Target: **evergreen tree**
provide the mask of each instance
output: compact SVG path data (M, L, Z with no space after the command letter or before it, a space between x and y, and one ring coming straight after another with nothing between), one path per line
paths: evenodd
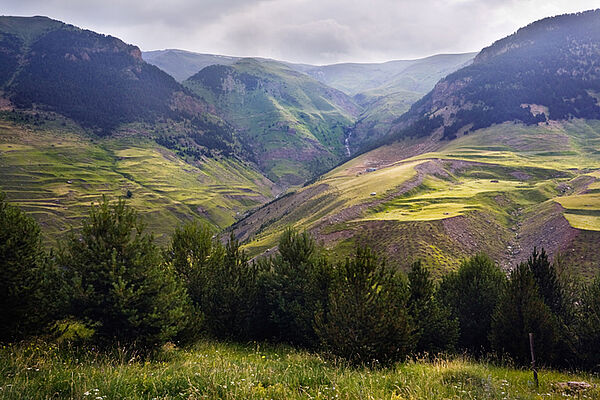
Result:
M555 266L551 264L544 249L539 253L535 247L527 262L529 268L533 274L541 295L544 302L551 310L555 314L559 316L564 316L565 310L563 287L561 285Z
M412 350L414 345L413 328L407 305L409 292L406 281L403 276L380 260L368 249L358 248L355 258L346 260L345 264L339 264L335 272L333 284L329 294L328 306L325 312L318 315L316 325L318 335L325 349L331 353L358 364L369 363L377 363L386 364L404 359Z
M494 350L502 354L507 354L520 364L524 365L531 361L528 334L533 332L536 354L536 361L548 365L555 356L554 352L559 336L556 320L551 310L544 302L532 271L528 264L523 263L511 272L509 281L505 286L504 290L493 316L490 338Z
M314 319L316 314L322 311L327 299L328 288L331 280L331 265L322 257L318 256L314 241L307 232L298 233L292 229L287 229L283 234L279 243L279 255L262 262L261 286L269 309L269 318L274 336L280 340L308 347L315 346L318 342L314 327Z
M449 274L444 277L440 286L440 298L442 303L449 306L453 315L458 318L460 330L458 346L477 355L490 349L489 335L491 326L492 316L500 297L506 278L502 270L487 256L483 254L479 254L462 262L458 270Z
M50 258L46 257L42 246L40 227L35 221L18 208L8 204L4 194L0 192L0 341L16 340L40 331L49 320L64 304L64 300L61 295L59 275Z
M579 340L578 347L578 355L583 366L588 369L595 371L600 371L600 275L598 275L592 283L584 289L583 294L579 308L576 323L576 329Z
M175 270L184 283L192 301L201 311L214 306L211 304L205 304L207 299L206 292L212 274L223 262L225 251L221 244L215 237L208 224L195 220L176 229L173 235L165 256L172 264Z
M60 256L61 265L66 271L72 291L71 312L77 318L89 321L96 326L97 338L107 342L133 343L144 346L160 344L174 337L186 324L185 312L188 305L188 297L176 278L173 270L163 263L159 249L154 243L152 236L144 233L144 227L137 214L121 200L112 204L104 197L99 205L92 205L89 217L84 222L80 232L71 234Z
M415 350L418 353L436 353L453 350L458 338L459 330L458 321L455 317L451 317L449 309L441 304L436 295L436 286L431 277L429 270L419 261L413 264L408 275L410 292L409 303L409 311L415 326L415 332L417 339Z

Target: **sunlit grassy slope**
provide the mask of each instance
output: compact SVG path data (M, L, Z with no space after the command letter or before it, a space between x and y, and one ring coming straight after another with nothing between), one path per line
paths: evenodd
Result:
M523 370L472 361L460 358L400 363L394 366L380 369L352 368L317 355L283 346L222 344L208 341L199 343L190 350L164 349L157 360L144 362L128 351L117 351L112 355L98 354L92 350L75 352L42 344L8 346L0 350L0 399L60 398L79 399L364 399L548 399L578 398L583 399L596 399L600 397L598 377L585 374L570 374L541 369L539 373L539 388L533 385L531 372ZM593 385L588 389L577 392L561 389L557 382L583 381Z
M345 128L351 126L358 108L348 96L278 62L254 59L242 59L228 67L208 67L184 82L185 86L224 113L225 119L237 128L239 137L262 171L272 180L287 186L300 184L335 165L345 158L344 138Z
M573 228L594 232L600 230L600 121L573 120L569 122L532 126L508 123L481 130L450 142L433 143L434 151L425 152L415 157L403 158L406 143L395 144L362 155L335 169L313 184L269 206L237 225L236 229L252 239L247 247L255 254L276 245L278 236L287 225L310 230L334 253L347 254L357 241L364 241L384 251L393 258L417 257L451 268L469 253L483 250L498 258L513 261L514 247L547 243L535 236L550 235L563 216ZM549 237L546 241L563 251L562 239ZM549 209L545 217L536 217L536 213ZM261 228L256 230L248 229L250 223ZM555 225L541 227L546 220ZM300 205L296 204L296 198L304 198ZM532 249L523 249L521 256ZM530 228L535 221L541 225Z
M105 139L95 139L80 133L75 129L62 128L33 129L7 122L0 122L0 189L6 193L9 200L19 205L39 221L47 238L53 239L79 223L79 219L88 214L91 202L99 200L103 194L113 199L132 193L128 202L140 212L149 227L160 239L171 232L178 223L196 217L207 220L217 228L227 227L241 214L271 198L270 183L258 172L242 162L232 159L207 159L195 165L186 163L164 148L149 140L138 137L116 137Z

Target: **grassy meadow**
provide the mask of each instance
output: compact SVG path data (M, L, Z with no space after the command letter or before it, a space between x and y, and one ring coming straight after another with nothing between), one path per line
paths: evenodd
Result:
M395 144L362 155L334 169L313 184L296 192L294 196L305 197L303 207L296 207L293 198L285 199L270 207L266 214L282 209L278 219L272 217L246 246L250 251L257 254L274 246L284 227L291 225L298 229L318 230L323 242L337 254L343 254L353 249L357 235L372 237L382 246L379 250L389 253L393 242L404 243L404 252L447 268L454 266L465 255L448 241L445 224L454 217L463 216L461 231L468 229L474 238L481 238L487 247L483 249L494 257L503 257L517 234L519 238L529 233L527 217L553 204L563 207L562 214L572 227L587 232L600 232L600 152L600 122L574 120L550 125L530 126L508 123L493 126L461 137L432 152L401 160L393 156L402 153L404 144ZM286 210L286 202L294 205ZM316 192L318 186L325 188Z
M542 369L539 374L539 389L532 384L532 372L461 358L409 361L385 368L374 369L350 367L341 362L289 347L254 343L245 345L203 341L188 349L180 349L167 345L149 362L134 352L119 348L109 352L98 352L93 349L75 350L41 342L5 346L0 351L0 399L60 398L65 399L254 399L524 399L600 399L600 377L591 375L564 373ZM584 381L595 386L581 392L567 391L558 387L557 382Z
M91 137L80 133L75 129L55 128L33 129L7 122L0 122L0 189L6 193L9 200L19 205L39 222L47 238L53 239L79 224L79 220L88 214L90 205L104 194L112 198L130 196L129 203L141 213L149 228L161 240L183 221L198 217L208 221L216 227L224 228L249 209L263 203L272 197L270 183L258 172L238 160L228 159L208 159L194 165L184 162L170 151L147 139L118 136L105 139Z

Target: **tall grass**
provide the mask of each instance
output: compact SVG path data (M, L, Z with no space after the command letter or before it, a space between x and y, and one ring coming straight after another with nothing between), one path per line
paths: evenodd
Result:
M599 377L586 374L566 374L553 371L540 371L540 388L533 387L531 372L472 361L463 357L410 361L383 369L353 368L335 360L287 347L253 343L245 345L219 343L211 341L203 341L188 349L178 349L173 346L165 346L150 360L131 350L120 348L101 352L91 347L84 350L40 342L4 346L0 351L0 398L5 399L154 399L461 399L553 399L575 398L588 399L600 398L600 389L595 387L579 393L566 393L556 388L555 383L576 380L600 385Z

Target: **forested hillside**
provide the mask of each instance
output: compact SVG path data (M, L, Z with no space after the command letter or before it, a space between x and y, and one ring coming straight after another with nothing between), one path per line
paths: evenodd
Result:
M427 136L436 131L444 139L448 140L469 132L507 121L519 121L530 125L551 120L566 120L572 118L600 119L600 107L598 103L600 88L600 10L543 19L521 29L514 34L495 43L478 54L473 64L450 75L437 84L433 90L411 107L410 111L400 118L389 140L407 137Z

